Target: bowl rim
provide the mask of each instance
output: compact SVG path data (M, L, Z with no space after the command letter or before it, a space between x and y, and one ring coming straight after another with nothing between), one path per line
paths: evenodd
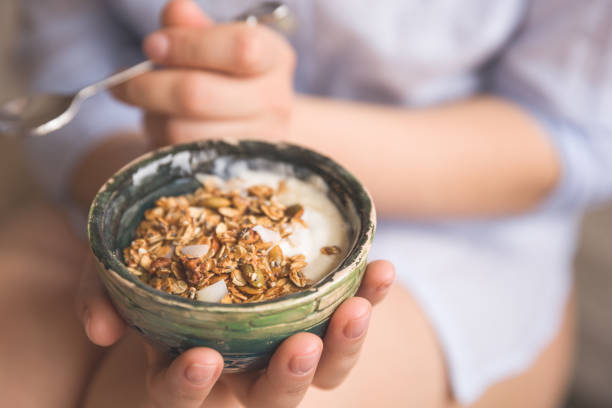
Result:
M264 313L294 307L298 304L306 304L327 293L326 289L337 284L356 272L367 256L371 245L376 225L376 212L371 195L359 180L345 168L327 156L302 146L283 142L278 143L256 140L209 139L204 141L199 141L162 147L148 152L134 159L115 172L101 187L93 199L87 218L87 233L90 247L96 259L106 273L109 273L124 286L153 298L161 304L191 310L228 313L235 312ZM240 304L227 304L189 299L159 291L142 282L131 274L123 263L107 246L102 235L102 228L95 220L103 218L105 207L115 198L113 194L126 178L130 178L140 168L165 157L184 151L204 151L215 147L220 144L226 144L240 147L242 145L263 145L276 150L281 154L284 149L295 149L314 156L323 161L350 183L356 187L359 193L357 197L352 198L357 209L363 209L367 214L355 238L352 248L342 260L342 267L330 273L308 289L266 301Z

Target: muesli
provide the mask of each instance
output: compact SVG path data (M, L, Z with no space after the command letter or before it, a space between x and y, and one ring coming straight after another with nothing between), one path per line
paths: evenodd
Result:
M237 178L226 182L216 177L198 175L203 186L190 194L159 198L153 207L145 211L144 218L137 228L134 240L123 250L124 260L130 271L142 281L159 290L182 297L214 302L231 303L257 302L272 299L304 289L313 283L304 273L308 264L305 251L317 266L328 267L331 262L313 257L312 244L321 245L317 252L323 257L340 257L345 242L326 242L342 235L325 233L334 228L343 229L341 216L331 202L317 208L305 208L301 202L286 203L296 196L289 191L295 184L297 189L310 188L297 184L303 181L282 178L276 181L276 187L263 183L250 185ZM310 226L306 220L305 209L314 224L326 224ZM324 230L311 231L312 227ZM311 196L307 202L313 202Z

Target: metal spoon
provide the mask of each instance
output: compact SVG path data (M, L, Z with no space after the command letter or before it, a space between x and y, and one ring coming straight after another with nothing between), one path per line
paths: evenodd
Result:
M38 94L19 97L0 104L0 135L19 137L37 136L46 135L67 125L76 115L83 101L99 92L113 87L123 82L155 69L154 63L147 60L86 87L73 94ZM244 21L248 24L254 24L261 23L284 32L290 32L294 26L294 18L288 7L281 2L264 2L240 15L233 20L238 21Z

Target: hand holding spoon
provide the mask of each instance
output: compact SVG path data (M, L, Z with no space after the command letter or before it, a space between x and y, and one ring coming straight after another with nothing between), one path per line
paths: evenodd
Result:
M0 135L19 137L39 136L46 135L65 126L76 116L83 101L96 94L156 68L152 62L147 60L88 86L73 94L38 94L19 97L0 104ZM249 24L261 23L284 32L289 32L293 29L294 21L293 16L287 6L281 2L264 2L235 18L234 21L243 21Z

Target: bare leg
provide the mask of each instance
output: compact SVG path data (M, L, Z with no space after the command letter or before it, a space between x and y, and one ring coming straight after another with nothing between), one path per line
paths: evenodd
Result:
M0 232L0 256L4 266L0 275L0 322L3 334L0 338L0 383L3 387L2 405L26 407L79 407L83 390L90 383L86 399L90 406L107 406L109 395L131 395L135 404L142 385L145 362L141 345L135 336L128 336L107 354L97 370L96 365L103 352L88 342L74 312L73 302L76 285L87 249L84 244L72 236L66 224L57 213L48 208L39 206L21 212L7 221ZM332 391L310 390L303 406L335 406L368 407L377 406L460 407L451 401L442 354L435 337L424 316L407 291L398 286L393 289L387 299L375 309L368 340L359 363L344 385ZM573 298L568 307L563 327L555 339L526 373L492 386L474 407L555 407L562 396L570 369L573 346L574 306Z
M418 407L429 408L446 406L448 399L448 391L443 354L437 342L435 334L413 299L405 289L396 284L381 304L374 308L367 339L358 363L345 382L339 387L329 391L313 389L307 395L303 403L303 407Z
M307 395L303 406L308 407L332 406L337 407L437 407L460 408L459 404L453 402L445 371L443 357L435 336L422 313L407 291L397 286L374 311L370 330L360 361L346 382L340 388L330 391L312 390ZM574 344L574 299L572 298L567 307L563 325L556 337L529 369L525 373L492 386L472 408L497 408L514 407L551 408L559 406L564 394L570 371Z
M83 388L100 356L100 349L94 346L87 340L77 319L74 307L75 288L80 275L80 269L87 250L84 244L73 236L68 226L58 213L48 207L36 206L21 211L6 218L0 230L0 258L2 262L0 277L0 325L2 334L0 338L0 382L2 390L0 405L10 407L31 407L66 408L79 406Z

